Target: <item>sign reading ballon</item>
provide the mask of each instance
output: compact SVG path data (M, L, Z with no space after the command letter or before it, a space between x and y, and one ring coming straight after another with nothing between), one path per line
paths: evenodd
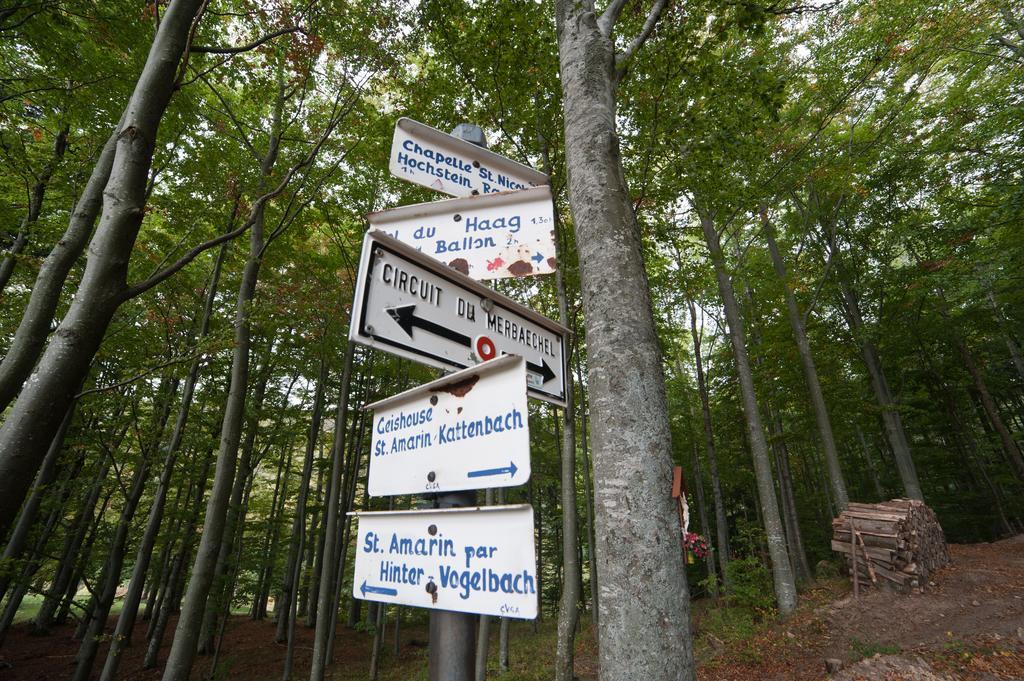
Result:
M517 191L409 205L369 214L367 218L370 225L471 277L480 280L548 274L556 269L553 205L549 187L545 185Z

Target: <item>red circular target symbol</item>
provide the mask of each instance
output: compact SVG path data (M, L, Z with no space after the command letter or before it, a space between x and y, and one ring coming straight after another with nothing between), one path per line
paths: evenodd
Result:
M480 359L482 361L487 361L493 359L497 356L497 350L493 342L489 337L482 335L476 337L474 343L474 347L476 354Z

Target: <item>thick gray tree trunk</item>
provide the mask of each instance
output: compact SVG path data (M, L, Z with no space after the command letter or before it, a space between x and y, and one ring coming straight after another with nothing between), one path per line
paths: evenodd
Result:
M849 500L829 415L807 335L804 321L789 281L785 264L777 245L774 226L768 216L766 207L762 206L760 212L763 233L776 275L782 285L786 307L787 317L795 340L802 369L814 412L817 428L821 439L830 482L837 508L840 512L847 507Z
M105 199L100 223L90 245L90 253L84 274L68 311L41 358L34 379L27 382L0 430L0 536L4 535L20 507L65 412L90 365L113 316L125 298L129 260L143 219L147 180L160 121L175 89L176 71L202 0L172 0L164 14L142 73L126 109L109 178L104 191Z
M617 13L602 17L600 25L591 1L555 0L570 201L576 234L587 336L600 598L599 637L601 675L605 681L645 678L650 681L694 678L688 584L679 552L678 527L671 496L672 448L660 351L653 318L639 230L622 169L616 125L615 91L626 61L652 28L665 4L656 2L643 33L630 46L630 52L616 57L612 35Z
M63 285L71 268L83 251L103 203L103 191L109 179L118 141L119 124L103 148L83 191L74 208L67 229L44 260L34 282L29 299L9 348L0 365L0 413L9 406L32 370L44 346Z
M795 610L797 599L796 588L775 493L770 460L759 407L757 402L750 362L747 351L745 334L733 285L726 269L718 232L709 216L701 214L700 219L706 243L709 250L725 312L740 385L749 446L753 460L761 513L771 565L777 605L782 616L787 616Z
M727 593L731 587L729 573L727 569L731 554L729 540L728 524L718 467L717 454L714 439L714 433L711 415L709 391L703 366L702 347L702 335L697 327L696 314L696 307L693 301L688 299L691 335L694 347L694 358L698 384L698 392L701 404L703 430L705 442L705 449L708 459L712 490L712 496L716 521L716 534L718 559L724 589Z

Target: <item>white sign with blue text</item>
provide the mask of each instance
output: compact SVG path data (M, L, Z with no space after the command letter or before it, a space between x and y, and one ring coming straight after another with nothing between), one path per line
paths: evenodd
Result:
M536 618L538 605L533 511L530 505L515 505L452 509L353 513L358 519L356 555L352 595L360 599L441 610L528 619Z
M516 190L548 184L548 176L527 166L416 121L403 117L397 121L394 133L389 167L390 173L399 178L453 196L460 197Z
M525 359L529 395L564 407L566 390L565 328L547 318L380 231L372 230L365 234L355 293L349 337L352 341L442 369L467 368L504 355L519 355Z
M477 280L550 274L556 269L553 204L549 186L541 186L529 189L410 205L369 214L367 219L371 227L380 230L428 255Z
M508 355L463 370L367 406L373 413L373 432L367 492L373 496L445 492L525 484L530 476L530 460L525 361L521 356Z

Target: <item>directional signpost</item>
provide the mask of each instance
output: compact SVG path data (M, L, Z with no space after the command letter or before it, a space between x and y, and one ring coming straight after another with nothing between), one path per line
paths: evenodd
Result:
M482 280L554 273L556 265L553 206L549 186L540 186L523 190L410 205L374 213L367 216L369 225L475 279Z
M360 259L349 340L455 373L367 406L374 411L372 449L367 487L370 495L430 494L435 510L357 513L358 529L353 597L431 609L429 681L470 681L474 678L475 616L466 613L532 619L537 616L538 601L532 506L477 507L477 489L523 485L530 477L527 395L564 407L569 379L566 363L566 328L481 284L477 280L545 274L555 271L554 216L547 175L486 150L481 130L464 124L456 130L465 140L403 117L396 125L389 168L397 177L459 198L371 213Z
M467 141L407 118L402 118L397 121L394 133L389 168L392 174L405 180L457 197L508 191L548 184L547 175Z
M538 605L533 511L530 505L516 505L424 511L363 512L352 513L358 520L353 596L362 599L441 610L530 619L536 618Z
M487 487L505 487L524 484L530 477L529 434L524 360L517 356L505 356L453 374L367 406L373 410L373 435L367 491L373 496L455 491Z
M529 392L537 398L564 406L567 373L564 340L567 330L562 326L380 232L370 231L364 238L349 338L356 342L443 369L465 368L508 353L525 357Z

